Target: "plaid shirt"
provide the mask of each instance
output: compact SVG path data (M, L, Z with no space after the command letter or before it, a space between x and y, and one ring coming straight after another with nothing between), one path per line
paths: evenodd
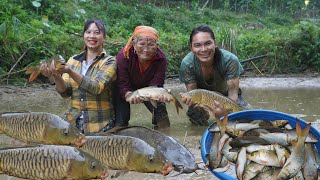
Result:
M94 60L94 62L89 68L82 80L81 84L79 85L66 73L63 74L63 78L67 87L66 91L62 92L59 92L62 97L67 98L71 98L69 110L65 114L67 120L72 123L76 123L76 119L82 116L84 123L83 127L84 133L90 133L99 132L102 128L106 126L110 120L114 119L114 110L112 102L112 93L113 83L116 78L116 62L114 57L107 55L104 49ZM86 55L86 51L78 55L76 55L70 58L67 63L68 67L72 69L72 70L81 74L81 70L82 62L85 61Z

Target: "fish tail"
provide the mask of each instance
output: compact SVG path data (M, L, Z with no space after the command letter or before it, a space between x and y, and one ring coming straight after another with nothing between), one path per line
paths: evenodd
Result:
M301 140L305 141L306 138L308 134L310 129L311 123L307 124L307 126L302 130L301 126L297 121L296 126L296 130L297 132L298 142L301 138Z
M32 82L35 78L36 80L36 78L40 73L40 71L38 70L36 70L32 72L28 80L30 81L28 82Z
M228 116L229 115L225 114L223 120L221 121L219 117L215 116L217 123L221 132L221 135L223 135L226 130L226 129L228 122Z
M181 104L175 96L173 102L174 100L174 104L176 108L177 114L179 114L179 108L182 109L183 109L183 108Z

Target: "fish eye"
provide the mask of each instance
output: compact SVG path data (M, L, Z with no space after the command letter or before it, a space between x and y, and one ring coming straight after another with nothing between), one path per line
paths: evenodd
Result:
M92 162L91 165L91 169L94 169L96 167L97 163L96 162Z
M149 158L149 162L153 162L153 156L150 155Z
M69 129L64 129L63 131L64 135L68 135L69 131Z

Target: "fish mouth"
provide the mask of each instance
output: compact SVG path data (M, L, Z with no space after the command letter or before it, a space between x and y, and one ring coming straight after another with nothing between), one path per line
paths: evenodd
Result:
M81 134L74 144L75 146L80 147L85 144L86 140L86 138L84 134Z
M100 175L101 180L105 180L108 176L109 174L107 170L104 170L101 175L101 177Z
M164 165L163 168L162 173L161 171L162 175L166 176L167 175L174 169L172 164L170 163L168 163Z

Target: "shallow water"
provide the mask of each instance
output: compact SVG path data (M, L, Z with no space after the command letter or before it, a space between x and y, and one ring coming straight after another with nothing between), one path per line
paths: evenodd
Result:
M266 109L279 111L290 114L311 122L320 120L320 88L278 89L261 89L243 88L243 95L248 102L256 109ZM54 90L45 93L43 90L31 92L35 94L30 99L30 93L26 96L19 94L20 92L9 94L4 93L0 95L2 102L0 105L0 112L35 111L43 111L61 115L67 106L67 101L58 96L54 95ZM168 113L171 121L171 129L164 131L164 133L173 137L188 148L194 155L197 161L202 165L203 165L201 157L200 144L201 136L207 127L195 127L191 125L185 113L188 108L183 104L184 109L178 115L173 104L167 104ZM151 113L142 105L132 105L130 125L139 125L149 127L151 127ZM217 179L209 171L197 170L197 174L193 173L179 175L175 177L166 177L165 179ZM164 179L164 178L161 174L145 173L129 172L117 179ZM12 139L2 135L0 138L0 146L3 147L13 145ZM178 96L179 92L186 91L183 89L176 89L172 88L174 95ZM19 179L4 175L0 175L0 180L9 179ZM178 173L176 172L172 172L169 176ZM209 122L213 122L212 118Z

